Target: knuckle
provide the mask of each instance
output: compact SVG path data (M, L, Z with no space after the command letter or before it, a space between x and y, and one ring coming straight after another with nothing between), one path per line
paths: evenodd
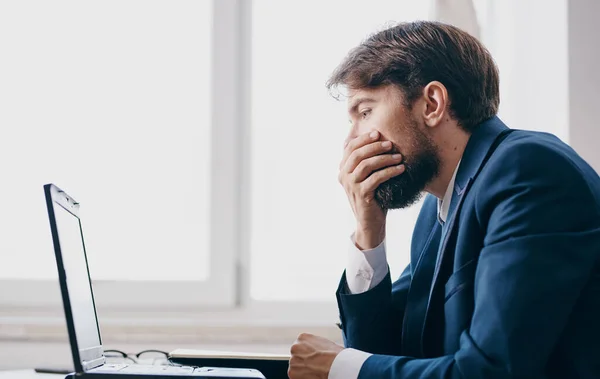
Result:
M367 146L368 153L372 155L380 153L385 151L385 149L383 149L380 143L373 143Z
M297 342L293 344L290 349L290 352L292 356L292 360L293 359L295 355L299 353L300 347L299 342L298 344Z
M369 161L367 160L363 160L357 165L356 172L361 175L364 175L366 170L370 169L371 166Z
M378 156L373 159L373 158L363 160L360 164L361 164L361 172L363 175L363 177L365 177L369 174L373 173L373 172L379 165L380 160Z
M347 153L351 153L354 149L355 150L357 144L357 140L355 139L351 139L353 140L349 141L345 148L345 152Z
M369 151L372 153L378 153L386 150L382 147L381 143L373 143L369 145Z
M388 160L388 155L386 154L382 154L374 157L372 165L374 166L381 167L381 166L386 164Z
M381 167L388 163L390 159L387 153L384 155L377 155L373 157L365 159L359 162L355 171L358 171L362 177L366 177L370 173L374 172L376 169Z
M386 179L389 169L387 169L387 168L377 172L377 175L374 175L372 179L371 185L375 190L375 187L379 185L380 183Z
M298 379L303 377L300 370L296 367L292 366L289 366L287 371L288 377L290 379Z
M360 160L360 154L356 152L354 152L349 156L348 161L347 161L350 168L352 168L356 167Z
M364 200L367 196L368 192L365 185L364 184L360 186L359 185L358 193L359 197Z
M303 332L299 334L297 338L299 340L297 341L301 341L305 340L310 337L310 334L305 332Z
M389 166L391 167L387 167L382 173L382 180L386 180L394 176L396 176L397 172L397 170L396 166Z
M364 178L364 173L363 175L364 170L362 166L359 165L353 172L351 175L352 181L352 183L359 183L362 181L361 178Z
M296 367L301 364L301 360L300 358L296 356L292 356L289 361L289 365L295 367Z

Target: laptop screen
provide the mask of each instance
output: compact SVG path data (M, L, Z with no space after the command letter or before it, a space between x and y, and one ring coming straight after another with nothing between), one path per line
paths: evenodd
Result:
M78 372L99 366L105 362L98 325L94 300L79 216L79 204L64 192L52 184L46 184L44 189L56 259L63 302L75 368Z
M55 202L54 208L58 234L70 301L77 343L80 352L99 346L100 342L96 316L88 270L79 219Z

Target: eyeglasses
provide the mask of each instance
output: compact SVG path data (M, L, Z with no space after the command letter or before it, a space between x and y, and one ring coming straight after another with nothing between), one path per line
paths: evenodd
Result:
M120 350L112 349L103 351L106 359L106 363L115 364L130 363L152 365L162 365L179 366L179 365L171 362L168 357L168 353L164 351L152 349L144 350L134 354L124 352Z

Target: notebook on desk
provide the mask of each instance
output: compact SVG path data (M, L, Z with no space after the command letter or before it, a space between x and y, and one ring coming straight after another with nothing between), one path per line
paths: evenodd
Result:
M170 352L169 357L172 362L186 365L228 367L245 367L258 370L262 373L269 379L282 379L287 378L287 371L289 363L290 355L286 354L252 353L205 350L183 349L177 349Z

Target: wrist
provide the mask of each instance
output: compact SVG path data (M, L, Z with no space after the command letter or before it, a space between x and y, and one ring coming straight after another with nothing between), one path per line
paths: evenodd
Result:
M373 249L380 245L385 239L385 225L383 225L379 228L365 228L357 227L355 234L355 244L358 249L363 251Z

